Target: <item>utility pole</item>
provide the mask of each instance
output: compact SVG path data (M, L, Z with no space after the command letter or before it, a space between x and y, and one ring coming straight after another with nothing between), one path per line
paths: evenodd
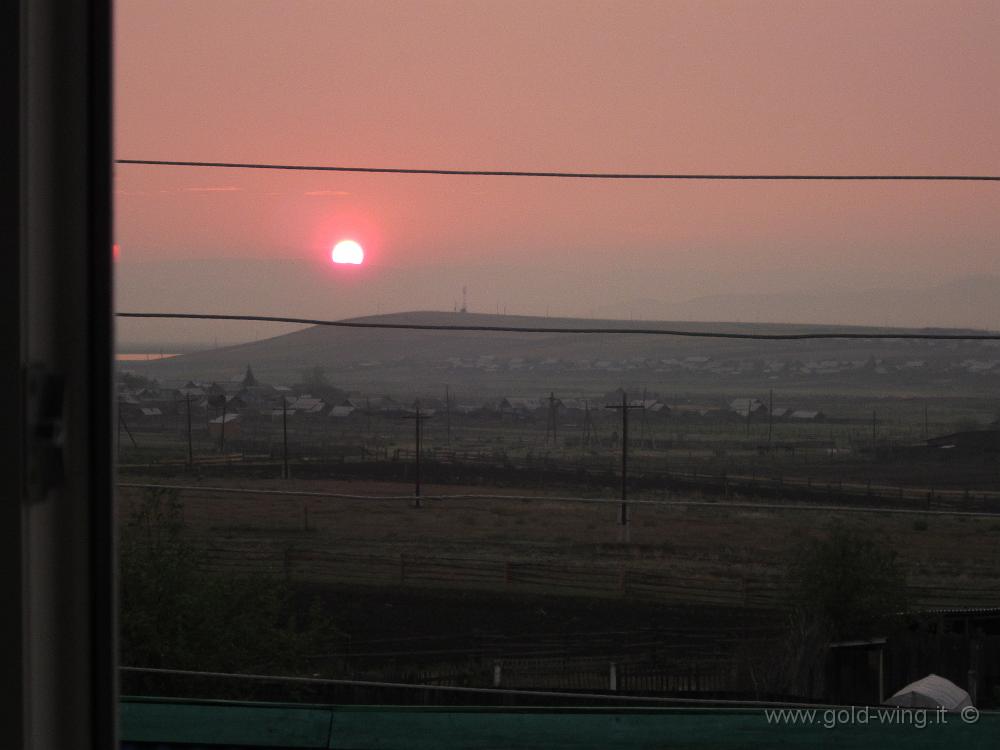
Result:
M770 389L769 394L768 421L768 448L770 449L772 441L773 429L773 414L774 410L773 401L773 389Z
M283 467L282 476L285 480L289 479L288 454L287 429L287 397L282 393L282 417L283 439Z
M585 400L584 402L585 408L582 429L582 445L585 447L589 447L591 443L592 431L592 425L589 404L589 400Z
M220 453L224 453L224 448L225 428L227 412L227 405L225 393L222 393L222 411L220 429L220 445L219 447Z
M450 410L451 404L449 387L446 383L445 388L446 423L446 434L447 444L451 446L451 408Z
M193 465L192 427L191 416L190 392L185 395L186 401L187 431L188 455L188 463L189 467Z
M646 444L647 434L646 430L647 422L647 412L644 405L647 403L647 390L644 386L642 394L642 400L643 408L641 416L640 431L640 446L645 448Z
M366 440L371 440L371 415L372 413L370 401L370 397L366 395L365 400L366 433Z
M929 407L924 403L924 435L923 435L925 442L929 437L928 409Z
M876 458L877 436L877 415L876 410L873 410L872 415L872 450L873 462Z
M415 498L414 507L418 508L421 507L421 446L422 424L423 421L430 418L430 415L421 414L419 399L415 401L415 411L413 415L404 415L403 419L413 419L415 424Z
M557 444L557 400L552 391L548 399L549 404L546 431L546 443L548 443L550 433L551 435L553 444Z
M630 534L629 530L630 518L627 502L628 439L628 414L630 409L644 408L644 404L629 404L626 392L623 390L620 404L608 405L604 408L621 409L622 419L622 429L621 500L618 517L618 524L623 527L623 539L626 543L630 541Z

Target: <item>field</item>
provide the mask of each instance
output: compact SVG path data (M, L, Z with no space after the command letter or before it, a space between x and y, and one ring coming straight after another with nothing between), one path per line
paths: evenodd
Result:
M929 437L986 429L983 414L992 418L992 401L957 397L931 401L890 398L864 400L828 397L818 404L831 415L808 423L757 415L746 421L711 402L715 410L693 415L679 406L669 414L634 412L629 419L629 474L662 483L685 475L706 477L705 487L719 490L725 477L742 479L749 492L778 482L811 494L836 485L837 494L923 499L943 492L979 498L1000 496L1000 467L995 450L928 450L923 442ZM545 407L529 415L447 413L439 406L422 427L422 455L427 462L447 463L450 468L450 482L469 483L471 476L514 468L591 476L587 483L597 487L616 485L621 463L621 420L601 399L589 411L557 412L553 435ZM204 409L192 417L191 448L195 462L217 462L220 456L238 455L248 475L261 476L261 467L269 462L275 475L286 452L297 474L304 470L314 476L316 463L330 465L329 477L365 471L360 465L376 462L406 464L414 461L415 438L412 420L396 415L354 413L346 419L294 414L284 426L280 417L247 411L227 435L210 434L206 424L218 410ZM164 415L119 426L118 447L120 466L129 471L177 466L188 461L187 422L183 404L172 411L167 403ZM373 478L391 478L392 467L384 465L368 473ZM512 481L529 487L526 474ZM535 487L547 487L546 481L534 481Z
M915 514L874 514L810 509L809 504L790 509L731 508L720 502L686 506L676 499L664 503L639 497L631 506L630 542L624 543L617 520L618 503L559 502L538 493L526 500L424 499L418 509L412 499L352 499L294 496L294 492L407 497L413 489L408 485L359 481L211 481L209 487L247 489L247 494L229 494L193 485L180 493L191 534L210 552L214 565L269 570L308 583L332 582L502 590L647 600L675 604L708 604L731 607L768 607L779 603L785 566L794 544L836 523L855 525L876 533L903 558L916 604L925 607L988 606L1000 599L995 576L1000 567L1000 518ZM484 494L482 487L424 486L431 497ZM126 514L138 490L124 488L122 509Z
M797 555L838 528L854 531L897 557L911 614L1000 606L1000 464L997 441L996 346L936 342L726 343L640 338L418 333L308 330L266 341L143 364L140 374L163 378L160 400L137 401L119 424L118 445L123 522L153 486L172 486L184 507L185 531L206 571L277 577L323 602L343 636L334 652L314 655L309 674L421 683L770 697L797 637L790 629ZM898 682L948 649L918 633L902 633L888 662ZM225 431L209 423L223 412L203 394L189 399L176 387L213 378L225 383L239 416ZM239 385L248 362L261 382L291 386L281 392L325 399L326 411L282 414L279 391ZM630 412L627 444L616 390L662 407ZM794 677L788 695L823 697L820 677ZM780 412L739 416L730 402L750 396ZM628 524L620 524L623 454L627 454ZM419 397L425 416L418 455L413 407ZM534 402L532 409L501 406L500 397ZM331 416L329 406L354 404L347 416ZM948 669L967 674L971 664L952 660ZM577 407L553 407L549 394ZM964 641L948 653L972 653ZM792 409L817 414L793 420ZM417 313L400 320L427 322Z
M653 500L648 492L632 504L628 543L617 520L618 503L559 501L540 492L522 491L520 500L470 499L484 488L426 485L420 507L414 507L410 484L365 481L299 480L235 480L218 477L186 482L180 493L189 538L204 552L207 569L282 577L324 599L345 634L343 650L316 657L316 673L371 679L490 685L496 663L503 663L505 686L594 689L607 686L609 664L614 663L620 689L745 695L754 691L748 662L780 644L790 554L809 537L819 537L837 523L871 533L901 556L913 609L995 606L1000 598L1000 518L817 510L806 503L790 509L738 507L694 497L690 506ZM121 509L125 518L144 490L123 486ZM142 484L150 479L134 475L128 482Z

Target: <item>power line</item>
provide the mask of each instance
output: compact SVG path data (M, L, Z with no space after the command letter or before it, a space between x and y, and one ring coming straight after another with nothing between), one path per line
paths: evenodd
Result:
M780 511L832 512L929 516L943 516L968 518L995 519L1000 516L1000 512L920 509L872 506L818 505L808 504L658 500L629 499L630 504L685 508L702 508ZM413 499L413 495L369 495L334 493L318 491L255 489L247 488L119 482L118 487L130 489L156 489L191 492L255 495L381 502L408 501ZM575 503L594 504L621 504L621 499L585 497L477 494L422 495L425 501L478 501Z
M939 175L933 174L915 175L865 174L754 174L698 173L657 173L491 170L349 166L306 165L138 159L117 159L116 164L155 166L238 169L337 172L354 173L457 176L599 179L608 180L780 181L1000 181L1000 176L986 175Z
M921 340L988 341L1000 341L1000 333L981 333L977 334L854 332L838 331L783 334L698 331L658 328L573 327L454 324L435 324L372 322L353 320L327 320L277 316L181 313L118 312L116 317L131 318L218 320L235 320L365 329L528 333L650 335L703 338L757 340L814 340L818 339Z
M820 708L823 704L747 700L648 697L594 693L458 686L325 678L254 674L121 666L118 671L144 674L207 677L268 682L283 682L297 684L423 690L432 690L445 692L502 695L547 698L563 698L597 700L606 700L614 702L637 703L684 704L709 706L716 705L738 707L763 707L778 706Z

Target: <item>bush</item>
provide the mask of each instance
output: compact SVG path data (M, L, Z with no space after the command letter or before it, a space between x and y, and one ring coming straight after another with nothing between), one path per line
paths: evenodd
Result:
M794 550L789 562L786 584L786 628L784 636L776 647L762 651L749 646L743 656L759 698L788 697L812 698L822 695L823 664L828 645L834 641L870 637L888 626L893 615L907 609L906 582L895 552L886 542L867 533L837 525L831 528L820 539L806 539Z
M330 650L339 633L315 603L303 613L297 607L287 583L265 575L230 575L206 572L203 557L184 537L183 508L174 491L150 491L121 530L119 573L121 663L126 666L184 669L203 671L292 673L304 669L306 655Z
M871 534L837 525L833 527L822 539L805 541L794 554L790 574L790 588L793 598L793 608L802 619L815 625L827 637L833 640L871 635L866 629L886 617L905 610L907 605L906 580L894 549Z

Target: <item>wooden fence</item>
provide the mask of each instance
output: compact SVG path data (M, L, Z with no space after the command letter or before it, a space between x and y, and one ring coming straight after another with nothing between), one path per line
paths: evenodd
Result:
M614 597L675 605L692 605L763 610L785 607L788 599L778 580L744 579L736 570L731 577L691 578L680 572L645 570L622 563L597 561L574 563L566 561L431 556L410 552L363 553L308 546L273 539L216 539L204 549L209 569L267 573L296 581L448 588L610 598ZM1000 584L978 586L916 583L910 586L911 600L923 607L994 606L1000 599Z

